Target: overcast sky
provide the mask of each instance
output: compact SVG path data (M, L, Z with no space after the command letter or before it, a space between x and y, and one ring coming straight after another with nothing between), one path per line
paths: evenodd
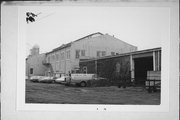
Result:
M97 6L99 7L77 6L65 6L51 7L47 6L43 7L37 6L26 7L25 12L32 12L36 14L40 13L36 19L36 21L32 23L26 24L27 53L32 46L36 44L40 46L40 53L48 52L57 47L61 45L75 40L85 36L96 32L100 32L104 34L108 33L110 35L114 35L115 37L128 43L134 45L138 47L138 50L148 49L150 48L161 47L161 41L169 39L169 27L170 23L169 18L169 9L161 7L104 7Z

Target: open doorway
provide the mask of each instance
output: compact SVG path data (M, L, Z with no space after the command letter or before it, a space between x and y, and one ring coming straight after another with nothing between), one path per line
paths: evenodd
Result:
M149 71L153 70L153 57L151 56L149 57L135 58L134 59L135 76L135 84L139 86L144 86L145 84L146 79L147 75L147 71Z

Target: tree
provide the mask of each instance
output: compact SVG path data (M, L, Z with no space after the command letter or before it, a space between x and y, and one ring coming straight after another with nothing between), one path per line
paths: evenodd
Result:
M37 15L31 12L26 12L26 21L27 23L31 22L35 22L35 17L37 17Z

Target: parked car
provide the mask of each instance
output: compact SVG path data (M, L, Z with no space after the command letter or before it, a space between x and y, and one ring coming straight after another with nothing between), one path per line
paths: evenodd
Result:
M55 80L56 83L66 83L66 80L69 79L69 76L66 76L64 75L56 79Z
M53 83L54 82L54 78L50 76L45 76L41 77L38 81L38 82L45 83Z
M54 73L53 77L54 75L54 79L61 78L59 77L66 75L63 73Z
M87 85L87 81L89 80L93 80L95 76L95 74L71 74L69 79L66 80L66 84L73 84L78 85L82 87L86 87Z
M86 87L88 84L89 83L99 83L99 84L104 82L101 81L107 81L107 79L102 77L100 77L95 74L71 74L71 76L70 77L66 79L66 84L74 84L82 87Z
M31 76L30 79L30 81L34 82L38 82L39 79L43 77L44 76Z

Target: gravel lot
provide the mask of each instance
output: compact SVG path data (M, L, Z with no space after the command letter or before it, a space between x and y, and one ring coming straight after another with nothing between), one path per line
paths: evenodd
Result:
M65 86L60 84L50 83L52 84L44 83L34 83L30 81L26 81L26 103L45 103L66 104L128 104L149 105L159 105L160 103L160 92L152 93L148 93L144 88L140 87L127 87L126 89L115 87L117 86L105 87L75 87Z

